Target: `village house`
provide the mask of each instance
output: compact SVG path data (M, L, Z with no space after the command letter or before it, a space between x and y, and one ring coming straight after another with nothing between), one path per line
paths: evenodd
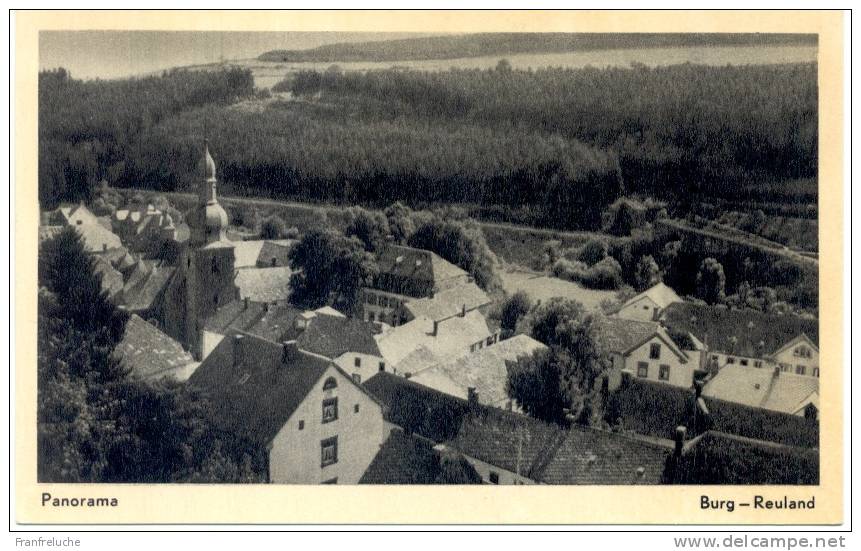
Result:
M499 338L499 332L491 329L483 315L477 309L438 322L428 318L418 318L396 327L387 328L375 337L381 354L386 364L387 370L404 376L413 374L447 359L478 351L497 342Z
M388 373L378 373L363 385L386 406L385 419L391 428L415 434L436 443L438 450L452 449L462 455L476 470L485 484L581 484L592 485L615 484L658 484L662 482L667 459L674 448L625 435L588 428L574 427L566 429L526 416L455 397Z
M158 256L166 246L187 240L190 231L185 224L177 223L170 214L157 209L151 204L141 205L138 209L117 209L111 218L112 229L121 239L125 247L131 251L149 256Z
M545 345L526 335L516 335L477 351L450 359L412 374L411 380L444 393L464 399L473 398L483 405L519 411L506 391L509 365L540 350L547 349Z
M408 321L402 309L405 303L414 299L433 298L437 293L471 282L471 278L465 271L430 251L397 245L387 245L378 257L379 272L372 286L364 288L362 294L362 309L364 318L368 321L378 321L393 325L399 325ZM462 304L456 306L461 309Z
M300 350L330 359L358 382L371 376L378 370L385 370L386 364L375 339L382 331L382 325L357 319L348 318L333 308L327 307L304 311L288 303L261 303L245 299L234 301L222 307L207 320L204 330L204 356L205 358L230 331L240 331L275 342L295 341Z
M468 282L436 293L431 297L410 300L404 301L394 314L395 319L403 323L419 318L425 318L440 322L476 310L485 315L492 301L485 291L473 282Z
M86 252L91 254L102 253L122 248L121 238L108 229L85 205L82 204L70 207L61 207L55 210L43 214L40 221L39 234L39 241L42 242L52 238L65 227L73 227L81 237L82 243Z
M819 405L819 378L782 371L778 365L770 369L754 369L736 364L725 366L709 379L703 388L702 395L707 398L713 398L782 413L816 419L818 415Z
M684 301L672 289L661 281L648 289L636 295L625 302L615 314L615 316L626 319L645 321L658 321L661 312L671 304Z
M188 384L210 398L212 421L219 429L234 433L253 442L267 457L267 482L285 484L354 484L359 481L388 436L380 403L350 376L327 358L299 350L295 341L279 344L248 334L233 331L223 339L190 377Z
M661 316L662 322L668 329L694 334L708 350L707 367L714 372L728 365L765 369L769 373L774 366L778 366L783 372L812 377L819 377L818 320L805 318L788 314L769 314L750 309L734 310L722 307L688 303L676 303L668 307Z
M597 316L594 320L594 333L597 344L609 357L610 367L609 387L612 391L621 384L622 374L627 373L634 377L686 388L691 387L696 373L699 368L700 350L697 350L698 342L694 340L687 340L690 350L682 350L669 334L658 322L642 321L613 317Z

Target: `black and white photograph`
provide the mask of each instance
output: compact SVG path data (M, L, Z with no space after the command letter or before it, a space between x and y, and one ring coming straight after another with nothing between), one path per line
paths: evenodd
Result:
M233 494L258 485L705 486L699 509L727 507L705 496L717 486L811 488L769 503L768 509L815 509L827 459L820 441L820 389L843 379L841 363L820 361L820 333L841 339L841 330L820 325L820 288L820 34L785 32L562 32L402 32L393 27L375 31L228 31L224 30L42 30L38 31L37 136L38 222L36 340L36 374L35 482L42 486L40 508L111 507L110 494L91 484L231 485Z

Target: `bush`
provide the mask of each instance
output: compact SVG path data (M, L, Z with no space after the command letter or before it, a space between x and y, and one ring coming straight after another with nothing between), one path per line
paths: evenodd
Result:
M260 236L263 239L281 239L286 237L287 233L286 223L279 217L275 215L268 217L261 223Z
M605 259L608 253L608 246L605 241L598 239L591 239L579 250L577 259L589 266L592 266Z

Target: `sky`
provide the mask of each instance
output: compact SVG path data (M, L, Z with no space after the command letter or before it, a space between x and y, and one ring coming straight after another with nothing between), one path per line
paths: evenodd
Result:
M174 67L209 63L227 60L254 58L267 51L275 49L307 49L330 43L396 39L423 36L428 34L410 33L333 32L239 32L193 31L41 31L39 38L39 69L66 68L74 78L87 79L101 78L106 79L140 75Z

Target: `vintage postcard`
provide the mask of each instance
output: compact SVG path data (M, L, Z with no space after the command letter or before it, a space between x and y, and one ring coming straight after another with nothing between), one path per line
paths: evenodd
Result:
M833 525L843 522L844 445L843 268L843 14L839 12L469 12L83 12L22 11L15 13L15 208L14 515L18 524L204 524L402 523Z

